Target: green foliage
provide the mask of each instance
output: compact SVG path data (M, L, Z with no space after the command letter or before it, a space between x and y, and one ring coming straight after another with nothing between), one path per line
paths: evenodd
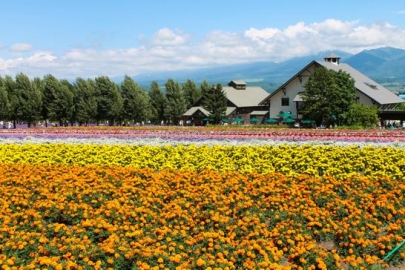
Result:
M172 79L167 79L169 80L165 83L167 103L166 105L165 112L167 116L169 121L173 124L178 124L179 121L183 114L187 110L185 97L183 92L179 84Z
M200 88L201 96L204 96L206 93L207 92L211 89L211 85L209 84L207 80L205 80L201 83Z
M373 106L369 107L363 104L357 103L353 103L355 104L352 104L347 114L347 118L346 120L348 125L356 126L360 126L366 128L371 128L376 126L379 120L378 115L378 110L376 106Z
M30 79L24 74L20 73L16 75L15 90L19 100L18 105L17 114L20 120L26 121L29 127L38 119L42 108L42 94L38 84L32 83Z
M145 91L141 89L137 83L129 76L127 75L124 80L121 84L121 92L123 99L123 117L126 121L131 120L135 122L141 122L146 120L150 115L149 97Z
M6 119L9 117L10 111L10 103L8 98L8 94L5 87L2 85L0 85L0 119Z
M151 116L151 122L155 124L160 124L161 121L165 121L166 119L165 114L165 110L167 102L166 96L165 96L161 90L159 85L157 81L153 81L150 86L149 92L148 93L150 102Z
M6 88L4 79L0 76L0 118L1 120L8 119L10 114L10 102L8 97L8 93Z
M96 85L97 109L97 121L104 120L108 120L110 125L114 125L114 124L120 117L123 108L123 104L122 97L119 90L117 85L111 81L109 77L105 76L100 76L95 79Z
M6 75L3 82L5 88L7 93L9 104L9 119L13 121L15 123L17 119L18 121L18 116L19 98L18 93L14 79L10 76Z
M201 91L192 80L187 80L182 86L182 87L186 102L186 108L188 108L192 107L201 96Z
M81 124L86 123L84 124L89 124L92 120L96 119L97 111L96 89L96 85L94 80L90 79L85 80L81 78L77 78L75 85L76 89L75 102L76 120Z
M58 119L50 119L50 114L52 114L57 110L55 102L56 98L56 94L58 90L59 92L60 86L60 82L53 75L49 74L44 77L44 79L42 92L42 96L43 104L41 112L42 117L46 122L48 119L52 121Z
M307 82L304 86L306 90L301 94L303 101L302 111L304 118L314 119L327 125L335 123L340 124L345 121L344 117L346 112L349 110L351 104L355 103L355 91L354 80L348 73L341 71L336 72L319 66L310 76Z
M77 91L76 87L67 80L63 79L59 82L61 82L62 86L68 90L65 94L66 110L66 117L68 122L69 122L73 125L77 118L76 117L76 108L75 106L77 93L75 92Z
M74 108L74 93L73 91L74 87L66 80L60 81L53 76L49 74L44 77L42 85L42 100L43 100L41 113L42 117L46 122L45 123L47 126L47 120L58 121L60 125L62 125L73 120Z
M400 104L396 107L396 110L401 111L405 111L405 102Z
M216 86L212 86L211 89L204 93L204 96L202 97L203 105L204 109L205 109L210 112L210 116L209 117L213 119L215 123L219 123L222 118L226 115L227 102L227 98L221 84L217 84Z

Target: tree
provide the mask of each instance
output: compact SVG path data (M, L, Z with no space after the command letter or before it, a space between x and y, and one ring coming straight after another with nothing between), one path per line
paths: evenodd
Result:
M152 123L159 124L160 124L162 120L163 122L167 120L165 116L165 109L167 105L167 101L166 97L161 90L158 83L159 82L153 81L150 86L149 92L148 93L150 101L151 117L151 119Z
M10 112L10 102L9 100L7 91L4 85L2 84L0 84L0 120L5 120L9 118ZM2 128L1 126L0 128Z
M379 120L378 115L378 110L376 106L367 106L363 104L359 103L353 103L350 107L347 113L347 124L353 126L360 126L366 128L372 128L376 126Z
M52 75L49 74L44 77L43 84L43 98L42 115L46 127L48 119L54 121L58 121L60 126L66 125L69 121L72 124L74 121L74 101L73 103L74 95L74 87L66 80L62 80L60 81Z
M60 80L62 87L63 91L64 89L63 93L65 100L65 112L64 114L66 118L66 122L69 122L72 127L74 123L77 119L76 116L75 105L76 89L73 84L71 84L68 80L64 79Z
M172 79L168 79L168 80L165 84L166 91L167 105L165 109L165 112L169 120L172 124L178 124L179 121L182 116L183 112L184 114L186 110L186 103L185 99L184 94L178 83L176 82Z
M395 110L400 111L405 111L405 102L403 103L401 103L396 106Z
M209 84L207 80L205 80L201 83L200 88L200 90L201 96L204 96L206 92L207 92L211 89L211 85Z
M129 76L125 76L124 80L121 84L121 92L123 99L123 115L124 119L128 120L132 120L135 122L142 122L147 120L150 116L150 106L149 97L145 91L141 89L137 83Z
M4 79L0 76L0 120L8 120L10 113L10 102L8 97L8 93L6 88ZM2 128L1 125L0 128Z
M182 85L182 89L185 97L186 103L186 108L190 108L201 96L201 90L197 88L196 84L192 80L188 80Z
M88 125L92 121L96 119L97 113L96 87L95 81L91 79L84 80L84 79L80 77L76 79L75 85L76 89L75 93L76 93L75 101L76 118L80 125L84 124Z
M227 103L227 99L226 94L223 89L221 84L217 84L216 86L213 86L206 92L202 98L202 102L204 109L205 109L210 112L210 118L212 118L215 124L216 123L220 123L221 119L226 115Z
M53 75L49 74L44 76L44 85L42 93L43 104L42 105L41 115L46 127L48 126L48 120L57 120L55 119L50 119L50 112L53 112L57 110L55 101L56 99L56 94L60 89L60 84L58 79L57 79Z
M4 86L7 93L8 98L9 102L9 118L13 123L13 127L16 128L16 124L19 119L19 111L18 113L19 105L19 94L16 88L16 84L14 80L11 76L7 75L6 75L4 79Z
M305 119L306 118L313 119L323 124L329 125L335 123L340 124L345 122L344 115L349 109L351 104L355 103L355 93L356 89L354 85L354 79L347 73L343 71L336 72L322 67L318 67L313 72L304 86L305 90L301 95L303 100L302 112Z
M41 90L38 84L32 83L30 79L24 74L20 73L16 75L16 89L18 94L19 100L18 107L17 112L18 110L18 115L22 121L26 121L29 128L40 117L40 113L42 108L42 97Z
M96 85L97 107L97 124L101 120L108 120L110 125L114 125L116 121L120 118L121 113L123 104L121 95L117 85L111 81L109 77L105 76L100 76L95 79Z

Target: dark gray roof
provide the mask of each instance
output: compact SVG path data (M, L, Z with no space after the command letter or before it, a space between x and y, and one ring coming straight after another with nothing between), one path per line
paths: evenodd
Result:
M347 72L355 81L355 85L356 89L377 102L382 105L386 104L401 103L405 101L384 87L349 65L344 63L336 64L331 63L322 61L316 61L321 65L327 68L332 70L337 71L341 70Z

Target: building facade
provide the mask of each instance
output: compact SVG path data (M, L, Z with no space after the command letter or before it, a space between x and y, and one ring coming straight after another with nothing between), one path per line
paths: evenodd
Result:
M347 72L355 80L356 96L356 102L363 104L367 106L376 105L378 109L380 118L383 121L389 119L397 106L405 101L384 87L360 72L349 65L344 63L340 63L340 57L334 54L330 54L324 58L324 61L312 61L258 104L268 106L269 118L277 118L281 112L290 112L297 119L302 119L300 112L300 107L303 101L300 95L305 90L304 86L310 76L316 68L322 67L337 71L341 70ZM401 121L405 120L405 115L399 116L396 113L396 117L402 118Z
M226 122L233 123L236 119L238 123L250 123L254 118L254 123L261 123L268 115L268 106L258 104L270 94L261 87L253 86L248 86L245 81L231 80L227 86L223 86L223 89L227 98L227 109L223 120ZM201 98L183 115L187 123L202 124L208 121L210 114L203 106L203 102Z

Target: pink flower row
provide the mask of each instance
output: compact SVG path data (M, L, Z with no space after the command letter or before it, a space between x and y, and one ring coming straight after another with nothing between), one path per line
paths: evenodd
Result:
M229 128L224 129L205 127L207 128L195 127L138 127L134 128L114 127L71 127L67 128L44 128L6 129L0 130L0 138L23 138L28 137L67 138L91 138L110 137L127 139L139 137L140 138L150 137L154 138L193 139L250 139L295 140L299 141L306 140L362 141L389 142L399 141L405 142L405 131L401 130L329 130L312 129L310 130L304 129L251 129Z

